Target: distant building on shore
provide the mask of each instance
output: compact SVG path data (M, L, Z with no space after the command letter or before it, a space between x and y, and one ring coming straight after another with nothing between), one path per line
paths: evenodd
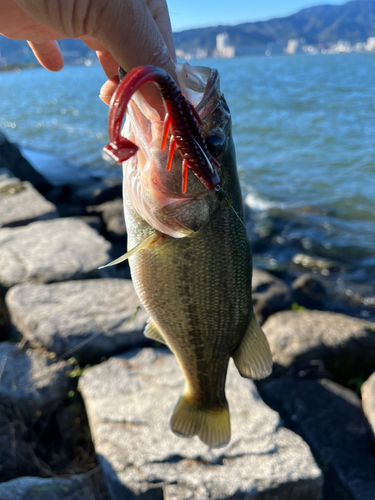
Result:
M213 54L215 58L231 58L235 57L235 48L234 46L229 44L229 37L227 33L222 33L216 36L216 47L214 50Z
M335 51L338 53L349 53L353 50L351 45L349 41L343 40L339 40L336 45L335 47Z
M300 44L300 41L296 39L291 39L289 40L288 40L286 48L284 50L285 53L291 55L295 54L299 48Z
M375 51L375 37L369 37L365 46L365 50L368 51Z
M205 59L208 57L208 53L207 49L199 48L196 49L188 52L182 51L184 50L178 49L176 51L176 55L178 59L182 59L188 61L192 59L195 60Z
M231 58L245 56L267 56L285 54L289 55L300 54L307 54L311 55L320 54L332 54L358 52L375 51L375 37L369 37L366 42L359 42L352 44L346 40L340 40L336 42L315 45L307 44L305 38L295 39L289 39L286 46L281 40L265 44L247 45L239 45L235 46L230 44L230 36L225 32L216 35L216 47L212 52L206 48L198 47L187 52L180 49L176 50L177 57L184 60L199 59L204 59L211 56L218 58Z

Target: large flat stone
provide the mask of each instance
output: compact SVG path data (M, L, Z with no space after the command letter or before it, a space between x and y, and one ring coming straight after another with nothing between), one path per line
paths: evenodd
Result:
M58 217L58 213L56 207L37 192L29 182L23 182L10 176L6 179L4 174L0 176L0 227L7 227L24 225L37 220L44 220Z
M53 362L46 356L36 351L20 349L14 344L3 341L0 345L0 427L1 431L0 448L0 480L10 479L19 475L39 472L33 460L32 447L30 443L30 428L39 418L44 416L57 407L68 391L70 386L70 380L65 372L72 367L64 361Z
M267 407L261 400L253 383L240 377L234 367L230 366L227 384L227 395L231 411L232 427L232 440L225 449L210 450L196 438L187 440L174 436L169 427L170 417L184 386L183 378L176 359L166 350L144 349L113 358L106 362L86 370L80 380L79 386L85 402L96 452L103 468L104 477L112 499L135 499L196 500L211 499L302 500L319 499L322 483L322 476L312 457L310 450L300 437L283 427L278 414Z
M16 284L28 281L50 282L63 281L88 277L100 277L100 272L96 269L110 260L108 252L110 245L104 238L82 221L73 218L34 222L24 227L0 229L0 286L8 288Z
M143 332L148 316L140 306L140 302L136 294L131 280L111 279L100 279L48 284L21 284L14 287L6 294L6 301L12 323L25 338L34 343L40 343L47 349L54 352L59 356L76 356L88 362L146 342Z
M266 382L261 389L262 395L269 404L297 426L305 439L327 469L332 468L351 499L360 500L373 500L375 496L375 458L372 453L369 427L361 408L360 400L354 392L328 380L284 380ZM327 497L338 499L344 496L339 495Z
M375 324L370 322L335 313L318 311L284 311L271 316L263 326L271 347L274 362L283 371L293 375L297 373L306 374L312 370L325 368L339 378L345 381L362 373L373 373L375 365Z

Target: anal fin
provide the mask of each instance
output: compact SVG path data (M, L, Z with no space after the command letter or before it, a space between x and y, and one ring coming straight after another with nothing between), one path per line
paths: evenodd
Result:
M158 327L157 327L152 319L150 319L146 325L146 326L144 330L144 334L146 337L151 339L164 344L167 345L167 343L165 340Z
M266 337L264 333L256 319L254 314L252 314L250 322L241 343L232 356L236 366L241 375L246 378L259 379L267 377L272 372L272 357L269 345Z

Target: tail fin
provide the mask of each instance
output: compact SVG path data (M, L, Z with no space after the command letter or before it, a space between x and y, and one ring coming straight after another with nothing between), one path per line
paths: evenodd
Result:
M170 422L172 431L178 436L190 438L196 435L200 438L202 442L213 448L224 447L229 443L231 435L230 424L230 418L228 404L219 408L202 408L191 402L183 394L178 401Z

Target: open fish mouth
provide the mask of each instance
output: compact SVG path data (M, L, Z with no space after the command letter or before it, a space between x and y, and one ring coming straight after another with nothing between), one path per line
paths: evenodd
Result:
M213 196L209 192L220 188L221 178L219 158L224 149L230 126L230 113L220 92L218 71L207 68L193 67L185 64L176 66L181 92L170 77L162 69L151 67L139 67L128 74L117 89L112 101L109 122L110 142L104 150L117 161L123 163L124 177L124 188L133 206L140 216L156 229L173 237L183 237L200 227L211 213L204 213L200 222L195 221L194 229L182 219L178 222L171 217L171 211L181 208L185 203L195 198L198 203L201 196ZM155 81L159 87L166 106L166 117L162 121L156 110L150 106L136 90L147 81ZM127 119L123 130L121 130L125 109L127 113Z

